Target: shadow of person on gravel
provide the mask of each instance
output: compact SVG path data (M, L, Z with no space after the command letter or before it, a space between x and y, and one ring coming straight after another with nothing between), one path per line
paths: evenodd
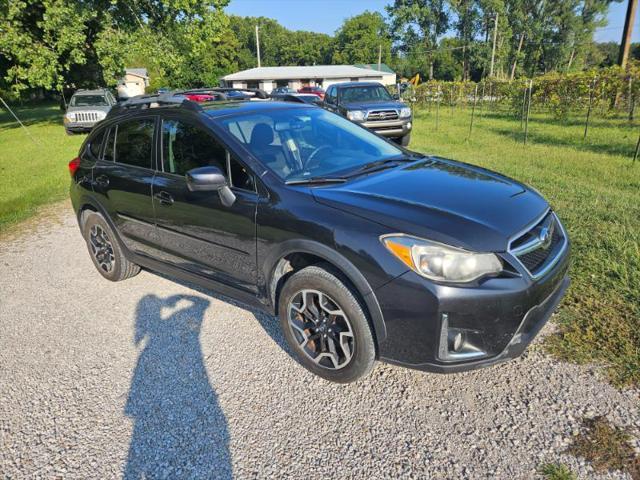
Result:
M211 302L199 296L179 295L162 298L150 293L138 302L135 324L134 342L137 346L146 341L138 359L125 408L125 414L133 419L134 423L127 461L123 473L125 479L158 478L205 478L232 479L232 469L229 448L229 437L226 420L210 382L203 360L199 336L205 312Z

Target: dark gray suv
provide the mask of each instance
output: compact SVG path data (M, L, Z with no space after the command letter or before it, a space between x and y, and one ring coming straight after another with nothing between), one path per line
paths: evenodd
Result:
M375 82L346 82L332 85L327 89L324 101L324 107L370 129L383 136L392 138L403 146L408 146L412 127L412 113L410 108L404 103L398 100L397 96L392 96L382 84Z

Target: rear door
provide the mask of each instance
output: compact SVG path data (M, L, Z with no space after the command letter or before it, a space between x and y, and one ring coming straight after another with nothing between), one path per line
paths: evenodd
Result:
M160 158L159 167L154 180L153 195L157 224L163 250L163 259L183 269L212 278L217 281L252 292L256 291L256 230L255 221L257 198L254 176L242 165L206 127L193 119L184 118L176 115L164 117L160 125ZM203 166L217 166L226 176L236 197L235 203L229 207L222 205L218 192L192 192L188 190L185 177L186 171Z
M94 192L116 226L124 243L131 251L144 254L153 254L157 247L158 237L154 223L155 219L151 195L154 172L155 156L155 131L157 120L156 115L126 120L112 126L107 130L101 157L96 163L93 174L93 186Z

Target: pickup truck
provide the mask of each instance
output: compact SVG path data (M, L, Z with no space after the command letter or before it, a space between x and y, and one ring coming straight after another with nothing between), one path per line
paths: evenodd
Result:
M396 96L390 94L388 90L381 84L376 82L346 82L331 85L326 91L323 107L339 114L354 122L372 130L380 135L391 138L403 146L408 146L412 127L412 110Z

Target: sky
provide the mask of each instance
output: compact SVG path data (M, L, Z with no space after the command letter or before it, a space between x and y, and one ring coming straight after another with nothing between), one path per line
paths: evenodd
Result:
M285 27L294 30L305 30L323 33L332 34L339 28L344 19L361 13L366 10L377 11L385 14L384 6L390 4L392 0L231 0L230 5L225 9L229 13L244 16L261 16L273 18ZM620 3L613 3L608 14L608 25L598 30L595 35L595 40L600 42L613 41L620 42L626 10L627 0ZM640 43L640 7L635 18L632 41Z

